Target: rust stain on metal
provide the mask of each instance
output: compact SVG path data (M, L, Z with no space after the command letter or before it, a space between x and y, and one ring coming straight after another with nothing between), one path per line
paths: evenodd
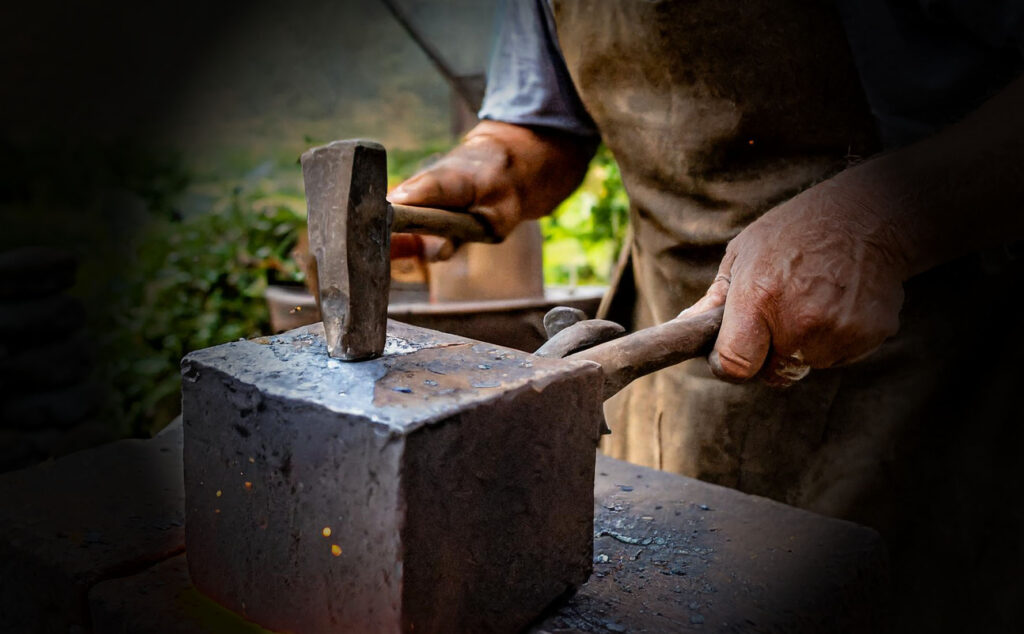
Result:
M406 357L395 357L388 364L388 371L375 382L373 404L378 407L392 406L421 407L438 397L456 398L489 392L500 393L505 386L532 375L532 364L523 362L523 358L500 349L478 344L453 344L448 346L417 350L417 354Z

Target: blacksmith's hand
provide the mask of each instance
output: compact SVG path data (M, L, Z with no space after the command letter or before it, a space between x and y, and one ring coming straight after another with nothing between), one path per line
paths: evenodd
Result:
M534 219L547 214L580 183L597 142L557 132L485 120L473 128L459 145L435 163L398 186L387 197L392 203L435 207L476 214L489 223L497 235L505 237L523 220ZM397 233L393 238L392 257L422 248L421 253L431 260L446 259L454 250L450 241L424 235L421 248L415 244L417 239Z
M851 362L868 355L897 330L903 297L902 282L935 266L982 249L1001 248L1024 237L1024 182L1020 169L1024 147L1024 75L960 121L919 142L883 154L848 169L769 211L730 242L718 276L705 297L685 312L696 312L725 303L722 327L709 361L714 372L725 380L742 381L759 375L772 384L784 385L799 379L810 368L825 368Z
M748 226L729 243L718 274L705 296L683 314L698 313L724 303L725 310L721 329L709 361L713 372L724 380L739 382L758 377L773 386L786 387L806 375L813 368L827 368L856 361L871 353L898 330L903 294L902 281L907 273L890 223L872 211L867 195L835 179L821 183L773 209Z

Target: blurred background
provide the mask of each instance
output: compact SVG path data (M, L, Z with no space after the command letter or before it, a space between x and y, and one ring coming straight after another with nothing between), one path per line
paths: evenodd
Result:
M20 3L3 8L0 73L4 94L0 133L0 374L3 406L0 428L0 472L120 437L153 435L179 413L179 361L188 351L274 331L266 295L270 287L302 288L303 272L295 250L306 227L299 154L309 147L341 138L363 137L380 141L388 149L389 185L397 184L451 148L473 121L472 95L479 95L495 30L496 0L392 0L397 15L380 0L312 0L288 3L167 2L131 3L120 0L101 7L86 2ZM601 148L582 187L542 224L544 284L564 288L606 285L625 234L628 206L613 159Z

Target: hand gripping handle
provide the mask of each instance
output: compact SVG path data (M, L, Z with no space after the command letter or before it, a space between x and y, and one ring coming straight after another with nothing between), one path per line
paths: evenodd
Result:
M635 379L653 372L705 354L711 350L721 325L724 307L719 307L705 312L684 318L676 318L660 325L644 329L565 357L574 360L589 360L600 364L604 375L604 399L609 398Z
M390 204L393 215L392 231L396 233L410 233L442 236L458 243L471 242L496 243L501 241L501 237L497 236L490 224L477 215L433 208L394 204Z

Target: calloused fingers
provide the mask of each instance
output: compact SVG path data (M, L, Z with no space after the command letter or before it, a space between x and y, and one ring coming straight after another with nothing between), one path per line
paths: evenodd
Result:
M725 308L722 325L714 348L707 358L713 373L721 379L732 382L743 382L755 376L763 365L770 348L771 338L767 323L758 311L730 293L732 282L732 267L736 257L732 251L727 250L715 279L703 297L691 306L680 313L681 317L701 313L724 304Z
M767 322L757 306L734 291L727 296L722 325L715 346L708 359L712 372L721 379L732 382L744 382L756 376L766 361L771 345L771 333Z

